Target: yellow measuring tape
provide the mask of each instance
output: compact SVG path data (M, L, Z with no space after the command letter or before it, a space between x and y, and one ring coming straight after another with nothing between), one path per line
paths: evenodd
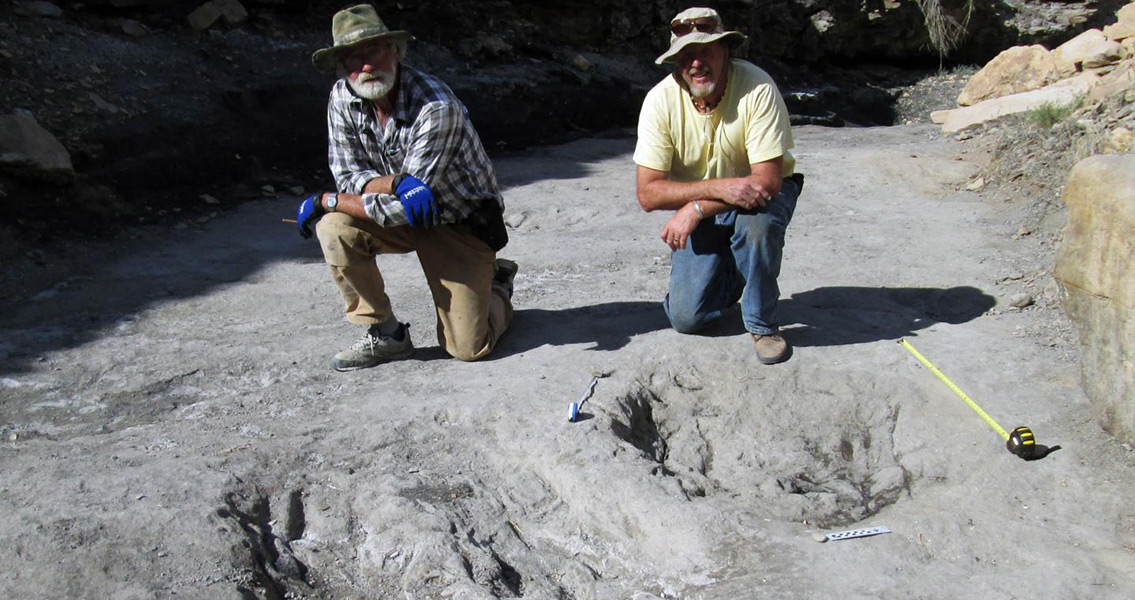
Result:
M975 411L980 417L1004 439L1008 440L1010 436L997 422L984 411L948 378L927 359L921 354L908 342L904 338L898 342L913 355L941 380Z

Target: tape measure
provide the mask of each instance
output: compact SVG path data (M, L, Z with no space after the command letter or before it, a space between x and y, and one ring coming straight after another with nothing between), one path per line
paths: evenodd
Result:
M1036 454L1037 447L1033 433L1027 426L1021 426L1012 430L1006 442L1006 446L1009 452L1026 459L1031 458Z
M947 377L909 343L905 339L901 339L899 343L941 380L975 411L984 421L1006 441L1006 447L1009 452L1026 460L1034 458L1037 453L1037 446L1033 432L1027 426L1020 426L1008 432L983 410Z

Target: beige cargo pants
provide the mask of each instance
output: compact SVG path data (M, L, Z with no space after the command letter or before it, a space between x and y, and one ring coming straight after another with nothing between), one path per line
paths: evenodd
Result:
M492 351L512 320L513 308L507 293L500 285L494 285L495 252L461 225L443 225L421 230L406 226L382 228L372 221L357 219L342 213L331 213L322 217L315 228L327 263L344 300L347 320L357 324L376 324L386 321L393 313L375 257L381 254L416 252L429 286L436 309L438 342L448 354L463 361L473 361L484 357Z

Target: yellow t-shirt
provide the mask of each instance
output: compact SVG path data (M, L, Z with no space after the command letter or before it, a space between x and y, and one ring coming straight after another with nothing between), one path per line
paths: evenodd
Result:
M751 173L750 165L782 156L784 177L794 174L795 160L789 151L794 145L787 109L775 83L765 71L746 61L734 59L731 63L725 94L716 108L708 114L700 114L695 109L688 93L672 75L656 85L646 96L640 114L634 162L643 167L666 172L673 181L691 181L744 176Z

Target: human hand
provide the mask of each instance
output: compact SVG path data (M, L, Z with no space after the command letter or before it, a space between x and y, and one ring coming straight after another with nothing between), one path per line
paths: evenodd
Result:
M394 192L402 203L409 226L414 227L429 227L437 224L438 216L438 207L432 191L428 185L416 177L406 174L402 174L395 177L393 184Z
M772 198L772 194L763 186L748 177L718 179L718 196L722 201L745 209L752 209L758 207L764 207L768 201Z
M300 204L297 210L297 225L300 234L303 238L308 239L313 235L312 227L326 212L322 205L322 193L317 193L309 196Z
M701 221L701 217L691 203L674 213L667 222L660 235L661 239L673 250L684 249L687 245L689 237Z

